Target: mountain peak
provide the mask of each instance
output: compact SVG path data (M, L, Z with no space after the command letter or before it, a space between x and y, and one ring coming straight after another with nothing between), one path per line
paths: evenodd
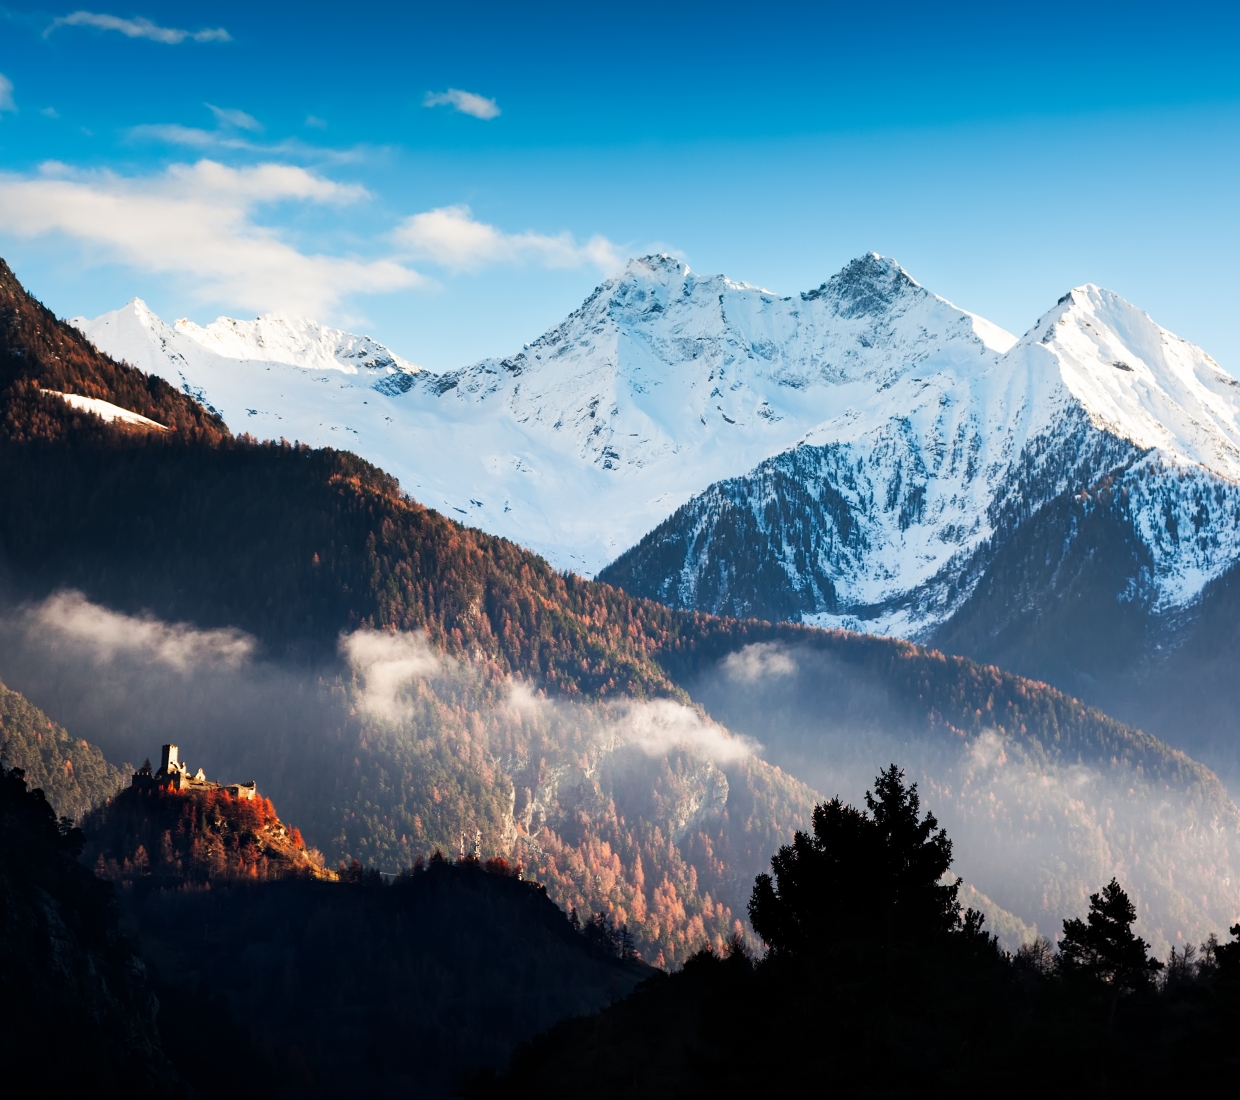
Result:
M897 261L874 252L869 252L847 263L844 268L817 288L801 295L803 301L809 301L821 298L834 301L838 315L848 318L884 313L899 298L910 293L929 294L902 267Z
M639 269L644 269L655 271L675 272L686 275L690 269L686 263L668 253L651 253L638 257L631 258L626 266L626 273Z

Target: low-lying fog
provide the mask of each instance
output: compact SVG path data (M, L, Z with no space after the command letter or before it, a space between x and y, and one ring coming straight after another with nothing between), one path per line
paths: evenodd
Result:
M897 761L918 781L924 807L933 811L955 844L955 871L1003 907L1054 940L1064 917L1085 915L1089 896L1116 875L1138 902L1141 933L1164 954L1171 943L1198 942L1212 931L1223 937L1240 914L1240 880L1236 861L1240 814L1220 784L1177 789L1150 782L1139 762L1130 767L1112 759L1064 758L1054 746L990 730L965 738L901 707L877 679L814 648L762 642L730 655L688 688L718 722L763 744L763 756L820 791L858 804L880 765Z
M303 826L319 822L319 846L352 845L340 773L363 770L358 737L375 753L411 751L404 742L378 740L357 728L408 729L407 742L417 748L430 713L417 685L431 684L437 714L455 710L458 727L489 743L493 762L513 729L537 727L544 746L564 741L558 784L573 769L594 777L602 745L614 761L673 753L700 761L699 774L686 781L665 827L717 811L738 763L759 756L815 790L859 804L879 768L896 761L919 783L924 808L934 812L955 843L955 871L1000 906L1053 939L1063 917L1084 915L1089 895L1115 874L1135 898L1141 917L1139 929L1158 951L1220 933L1240 916L1240 879L1234 866L1240 815L1221 789L1199 786L1183 790L1150 783L1141 767L1093 758L1063 759L1053 747L990 730L966 738L901 709L879 682L815 649L763 643L732 654L689 687L709 716L668 701L589 707L548 701L517 682L487 686L465 667L433 653L419 637L363 633L342 639L340 662L318 668L289 667L265 659L248 636L229 630L206 631L112 612L63 592L36 606L11 609L0 622L0 678L77 735L97 743L112 762L138 764L170 739L213 779L256 780L287 820ZM516 763L498 770L490 797L511 820L545 802L546 763L523 790ZM631 788L641 768L612 776L609 796L638 806L643 794ZM369 783L386 783L380 762ZM734 909L747 891L738 880Z

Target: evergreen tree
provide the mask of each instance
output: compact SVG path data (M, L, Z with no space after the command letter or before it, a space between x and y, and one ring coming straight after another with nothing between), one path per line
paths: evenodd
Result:
M1065 919L1063 926L1064 933L1059 948L1059 965L1066 974L1092 978L1120 991L1141 989L1149 986L1162 963L1148 955L1148 943L1131 931L1137 915L1135 907L1116 879L1112 878L1100 894L1091 895L1089 913L1086 922L1077 918Z
M876 778L873 792L867 792L865 812L834 799L814 808L812 836L798 831L792 844L781 847L772 860L773 874L758 875L748 908L753 926L774 954L795 955L835 950L846 944L881 946L886 951L947 932L959 925L958 884L941 882L951 863L952 844L931 813L921 816L916 784L905 785L903 772L894 763Z
M1137 915L1135 907L1114 876L1101 893L1091 895L1089 912L1086 922L1077 918L1065 919L1057 962L1061 972L1070 978L1096 983L1108 990L1108 1028L1112 1028L1120 997L1128 993L1152 988L1154 975L1162 968L1162 963L1148 955L1148 943L1131 931Z

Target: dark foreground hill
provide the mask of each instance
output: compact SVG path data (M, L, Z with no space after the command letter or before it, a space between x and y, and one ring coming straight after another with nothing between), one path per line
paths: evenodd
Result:
M29 791L20 770L0 770L0 1001L4 1022L0 1029L0 1057L11 1089L19 1072L35 1094L65 1094L83 1091L95 1096L118 1097L179 1096L179 1079L161 1050L157 1027L158 1005L143 965L120 931L111 887L97 879L77 861L83 834L57 818L40 790Z
M289 879L264 883L212 883L209 888L145 888L140 882L122 893L126 925L138 942L162 1001L161 1032L172 1059L204 1096L222 1080L247 1080L272 1097L441 1096L484 1067L502 1068L515 1045L568 1016L588 1014L626 995L651 969L620 957L603 936L592 940L575 928L538 885L467 861L460 865L437 862L383 886L378 875L354 875L352 883Z
M565 1021L518 1050L507 1073L479 1075L469 1093L473 1097L537 1097L575 1092L578 1082L589 1081L591 1095L604 1098L832 1095L844 1097L941 1097L971 1095L1102 1098L1221 1094L1233 1086L1240 1059L1235 1023L1240 1006L1240 943L1211 937L1199 949L1189 943L1158 962L1132 928L1138 913L1115 879L1088 898L1086 915L1063 918L1056 948L1043 938L1012 955L999 950L976 911L961 912L957 891L940 877L952 861L952 842L893 765L878 777L861 810L834 800L815 808L812 832L798 833L754 884L749 913L768 950L756 961L736 942L723 955L702 951L675 974L656 974L625 1000L590 1017Z

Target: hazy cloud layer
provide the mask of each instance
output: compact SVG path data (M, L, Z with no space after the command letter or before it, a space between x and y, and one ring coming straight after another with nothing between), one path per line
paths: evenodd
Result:
M457 89L449 89L445 92L439 93L428 92L423 101L423 107L448 106L459 112L484 121L498 117L501 111L495 100L473 93Z
M592 265L608 273L623 267L623 260L615 245L598 234L581 245L567 232L552 236L530 232L508 233L474 218L468 206L454 205L414 215L404 220L392 235L396 243L414 256L427 259L452 270L469 271L497 264L535 263L550 268L573 268Z
M783 648L773 643L755 643L729 655L722 662L723 671L730 678L742 683L750 684L791 676L796 672L796 664Z
M27 622L63 645L74 648L101 664L111 662L122 656L137 657L180 672L189 672L206 666L236 669L252 657L255 643L248 635L232 629L200 630L185 624L170 624L151 617L135 617L117 613L90 602L80 592L59 592L26 613Z
M59 27L87 27L99 30L117 32L129 38L144 39L168 45L176 45L188 40L199 42L231 42L231 37L225 28L207 28L194 31L161 26L145 18L124 18L113 15L79 10L66 16L55 18L44 34L45 38Z
M1053 938L1065 917L1084 915L1090 894L1116 874L1139 904L1141 932L1163 953L1181 938L1195 942L1232 924L1240 890L1230 840L1240 819L1235 806L1209 789L1176 789L1146 778L1141 767L1116 759L1078 759L1078 749L1061 755L1057 747L993 728L967 735L934 723L904 701L891 699L883 676L807 645L759 642L726 657L688 688L715 719L764 743L763 757L820 791L858 805L880 769L895 761L919 784L922 806L936 814L955 844L955 871L1024 922Z
M362 186L340 184L301 167L271 163L236 169L205 158L194 164L178 164L153 177L123 177L110 172L76 172L60 164L46 163L35 178L0 174L0 230L28 238L58 233L81 243L92 258L125 263L147 271L185 277L197 299L261 313L279 308L313 316L326 314L350 294L387 292L426 284L424 277L394 259L362 260L301 252L261 219L261 207L276 203L347 204L368 197Z
M636 747L649 756L660 756L677 750L719 764L731 763L753 755L760 747L748 738L738 737L690 707L670 700L637 701L589 707L563 700L550 699L532 690L525 681L513 680L508 683L505 704L518 714L544 716L579 727L596 727L602 741ZM394 723L409 717L408 689L418 681L464 678L464 664L440 655L421 633L362 630L340 637L340 651L362 682L360 701L367 713Z
M0 114L6 111L15 113L17 109L13 95L14 86L10 80L2 74L0 74Z
M761 746L747 738L732 735L723 727L701 716L696 710L670 700L652 700L632 703L622 709L614 727L621 741L638 747L649 756L661 756L674 751L681 750L718 764L733 763L753 755Z

